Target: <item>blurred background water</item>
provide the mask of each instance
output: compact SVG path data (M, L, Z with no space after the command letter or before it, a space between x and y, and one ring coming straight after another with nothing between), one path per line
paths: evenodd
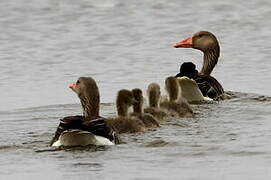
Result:
M10 0L0 2L0 42L0 111L1 135L0 139L1 163L0 177L15 179L39 178L44 179L91 179L166 179L265 179L270 176L269 167L271 162L270 145L270 98L261 95L270 96L271 58L270 48L271 2L267 0L251 1L232 0L226 1L208 0L204 1L196 0L185 1L171 0L141 0L137 1L127 0ZM164 126L156 132L123 137L128 143L113 148L100 150L93 152L87 150L73 151L39 152L46 147L61 117L80 113L79 99L66 86L81 76L91 76L97 80L102 98L102 115L107 116L114 116L114 101L118 89L139 87L145 90L147 85L152 82L157 82L163 87L165 77L176 74L181 63L185 61L193 61L200 70L202 59L202 52L192 49L174 49L171 45L201 30L207 30L216 34L221 46L221 57L212 75L222 83L225 89L242 93L235 99L210 105L203 105L196 119L177 119L174 123ZM190 125L186 128L179 127L179 123L184 121Z

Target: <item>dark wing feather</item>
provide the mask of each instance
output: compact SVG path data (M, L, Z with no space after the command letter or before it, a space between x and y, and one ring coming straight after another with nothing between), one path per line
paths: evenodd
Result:
M99 118L88 121L87 122L83 116L69 116L61 119L58 127L55 133L55 135L51 141L50 144L51 145L56 141L60 138L59 137L63 131L73 129L77 129L90 132L96 135L101 136L107 138L111 141L115 142L116 144L120 141L118 136L115 132L115 129L107 123L106 119L101 117Z

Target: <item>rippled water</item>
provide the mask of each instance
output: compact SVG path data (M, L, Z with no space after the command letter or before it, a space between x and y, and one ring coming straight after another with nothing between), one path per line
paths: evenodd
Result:
M239 179L266 179L271 176L269 167L271 162L270 141L271 95L269 82L271 75L270 30L271 2L267 0L253 1L220 1L210 0L172 1L157 0L136 1L106 0L11 0L0 2L0 23L1 29L0 38L1 42L0 51L0 121L1 125L0 148L0 179L7 179L117 179ZM225 89L237 92L237 98L217 103L192 107L199 113L196 119L178 119L163 125L159 130L148 133L122 137L126 143L115 147L92 149L69 149L56 151L47 145L61 117L82 113L76 95L67 88L68 83L74 81L80 76L93 76L97 81L102 95L102 116L115 116L114 101L118 89L138 87L144 89L151 82L157 82L163 85L164 77L176 74L182 61L194 61L200 69L203 55L198 51L191 49L172 49L172 44L200 30L207 30L216 34L220 42L222 54L218 65L212 74L223 84Z

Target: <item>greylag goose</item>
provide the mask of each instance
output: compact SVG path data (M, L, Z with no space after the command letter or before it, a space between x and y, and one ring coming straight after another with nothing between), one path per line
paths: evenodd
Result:
M116 101L117 113L117 117L115 118L109 119L109 123L116 128L117 132L122 133L128 133L145 132L146 130L146 128L144 124L141 120L136 117L133 117L128 114L128 110L133 104L137 102L134 97L132 92L129 90L123 89L118 92L118 93Z
M168 111L164 110L160 108L160 99L161 95L160 86L156 83L152 83L148 85L147 93L148 95L149 107L147 107L144 109L144 113L148 113L151 114L157 119L161 121L166 120L171 117L175 115L173 113L173 115Z
M94 79L90 77L80 77L76 83L69 84L69 86L78 96L81 102L83 110L83 116L71 116L65 117L59 121L60 123L51 142L51 146L74 146L97 145L113 145L119 143L119 139L114 129L114 127L107 123L107 119L103 118L99 114L100 96L98 87Z
M219 43L216 37L212 33L205 31L201 31L196 33L192 36L184 40L179 42L174 45L175 48L192 48L197 49L203 52L204 56L203 57L203 65L201 70L198 74L195 67L194 63L187 64L183 64L180 70L181 72L175 76L177 77L186 76L195 80L199 87L199 88L204 96L207 96L213 99L217 99L221 98L223 99L224 90L222 86L215 78L210 75L218 61L220 53L220 48Z
M193 117L194 115L193 111L189 104L188 103L185 98L180 97L180 88L178 82L178 80L174 77L168 77L165 82L166 88L169 98L168 100L164 100L160 103L160 107L167 110L177 113L178 117Z
M133 108L134 112L129 115L134 116L141 120L145 124L146 128L151 128L151 129L160 127L159 126L159 123L157 121L155 117L150 114L146 113L143 112L143 107L144 101L143 94L141 89L135 88L136 89L132 89L132 92L134 97L137 102L133 104Z

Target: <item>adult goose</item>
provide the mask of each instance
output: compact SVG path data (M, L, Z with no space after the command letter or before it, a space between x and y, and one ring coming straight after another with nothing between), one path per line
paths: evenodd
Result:
M98 87L94 79L90 77L80 77L76 83L69 84L69 86L78 96L81 102L82 107L83 111L83 116L71 116L65 117L59 121L60 123L51 142L51 146L75 146L98 145L113 145L119 143L119 139L114 129L114 127L109 124L106 119L100 116L99 113L100 98L99 91Z
M201 71L198 73L195 68L195 66L192 62L192 65L186 64L191 70L185 70L185 68L183 68L183 73L182 71L182 66L181 68L181 72L180 73L176 75L176 77L187 76L195 80L198 84L199 88L204 96L207 96L213 99L218 99L222 98L223 99L224 90L222 86L214 77L210 76L210 75L218 61L218 60L220 53L220 48L219 43L217 39L212 33L205 31L200 31L191 36L184 40L179 42L174 45L175 48L192 48L197 49L203 52L204 56L203 57L203 65Z

